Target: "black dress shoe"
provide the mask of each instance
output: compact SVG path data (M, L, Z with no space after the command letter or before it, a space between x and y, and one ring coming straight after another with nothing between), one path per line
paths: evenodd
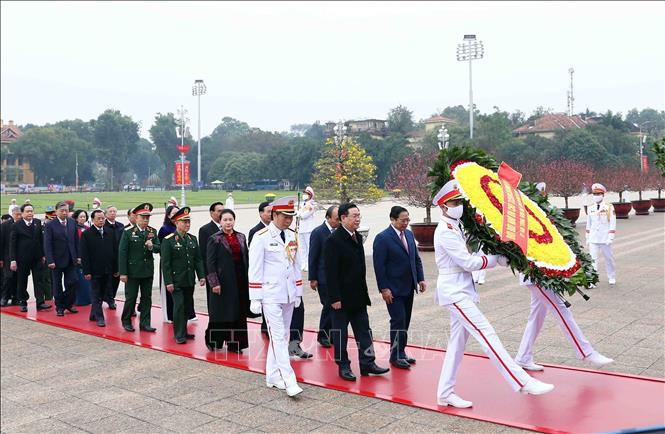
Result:
M402 359L398 359L394 361L391 361L390 364L396 368L401 369L410 369L411 366L406 360Z
M56 316L59 316L60 317L64 316L64 310L60 309L57 309L56 312Z
M179 344L184 344L186 343L186 339L180 338L176 338L176 343Z
M149 326L144 326L146 327L140 326L140 331L152 332L156 332L157 329L153 327Z
M96 321L96 318L95 318L91 316L89 317L89 321Z
M27 312L28 310L27 306L23 305L20 307L20 311L23 312Z
M38 311L50 309L52 306L48 304L44 303L41 303L36 307Z
M355 376L350 368L346 369L341 369L339 370L339 374L340 378L341 378L348 381L356 381L356 376Z
M416 359L412 358L407 356L404 360L406 360L406 362L410 364L414 364L416 363Z
M333 346L332 345L331 342L327 339L322 338L324 339L319 339L318 342L321 346L325 348L329 348Z
M374 363L371 365L369 365L365 367L361 367L361 376L376 375L381 375L386 373L389 372L390 368L382 368L377 365Z
M130 324L123 324L124 331L125 330L130 332L134 332L135 331L134 327Z
M193 334L191 334L187 333L186 335L186 339L195 339L195 335Z
M104 320L98 320L97 322L97 326L100 327L105 327L105 325L106 325Z
M115 310L117 309L117 305L114 303L110 303L109 302L108 307L111 310Z
M72 306L73 307L66 308L66 310L67 310L71 313L77 313L79 312L77 308Z
M20 302L18 300L14 299L12 299L10 303L10 305L15 306L20 304Z

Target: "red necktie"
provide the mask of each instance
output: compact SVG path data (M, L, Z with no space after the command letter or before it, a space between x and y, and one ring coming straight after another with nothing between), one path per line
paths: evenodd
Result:
M408 246L404 233L404 231L401 231L400 234L400 238L404 247L407 252L409 251Z
M66 221L61 221L61 225L64 227L66 227Z

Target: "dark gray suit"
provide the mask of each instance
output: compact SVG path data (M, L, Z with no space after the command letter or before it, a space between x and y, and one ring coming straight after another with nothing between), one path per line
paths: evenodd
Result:
M80 258L79 249L79 242L75 220L71 218L66 219L66 226L62 224L58 218L55 218L46 225L44 233L44 251L46 258L46 265L55 264L55 268L51 270L52 276L52 286L57 310L62 310L71 308L75 300L78 283L78 275L76 269L77 259ZM64 290L63 287L63 275L64 277Z

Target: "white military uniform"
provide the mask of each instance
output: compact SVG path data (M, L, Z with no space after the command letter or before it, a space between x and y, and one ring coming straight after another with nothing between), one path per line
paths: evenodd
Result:
M296 377L290 363L288 346L291 320L296 300L303 293L302 280L299 264L299 255L294 231L290 229L284 230L285 242L281 237L281 231L271 221L270 225L256 233L249 248L249 299L261 301L262 309L270 339L266 361L266 381L273 384L284 383L287 387L296 384Z
M559 324L564 334L574 348L578 359L586 358L593 353L594 349L582 332L575 320L570 309L566 307L561 298L556 296L552 290L538 287L520 273L519 277L520 285L528 287L531 293L531 308L526 327L515 360L522 365L529 365L535 363L533 353L534 344L542 328L548 310Z
M310 237L317 224L315 220L315 215L318 205L313 199L314 194L312 188L307 186L306 192L310 195L309 199L304 201L298 212L299 222L298 234L301 263L301 269L307 272L308 264Z
M614 239L616 231L616 216L612 204L608 204L601 202L592 204L588 208L588 212L586 228L586 239L593 262L594 269L598 272L598 264L599 254L602 253L605 259L606 266L609 283L614 284L616 280L615 262L611 245ZM592 192L605 192L605 187L600 184L593 184L592 188Z
M463 357L466 343L470 334L478 341L484 352L514 390L520 390L531 378L508 354L492 326L477 306L479 299L473 282L472 271L496 267L498 258L494 255L483 255L475 256L468 252L465 235L458 220L442 216L434 235L435 260L439 271L435 296L435 301L449 310L451 318L451 327L448 345L438 385L437 396L439 401L443 400L453 393L458 369ZM455 181L449 181L434 199L433 204L438 205L452 199L446 189L456 189Z

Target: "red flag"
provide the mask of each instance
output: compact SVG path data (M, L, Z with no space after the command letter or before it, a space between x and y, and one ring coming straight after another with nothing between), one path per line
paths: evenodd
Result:
M516 190L522 177L522 174L518 172L506 163L502 162L498 171L499 178L507 182L511 186Z

